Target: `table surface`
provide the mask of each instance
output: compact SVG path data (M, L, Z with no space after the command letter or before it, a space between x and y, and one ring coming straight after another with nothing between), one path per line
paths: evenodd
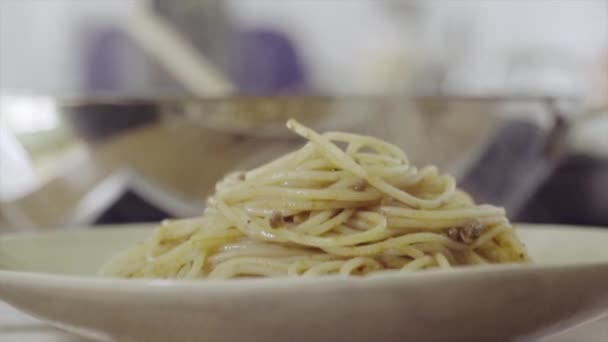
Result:
M0 341L5 342L91 342L91 340L74 335L53 327L48 324L27 315L19 312L8 305L0 301ZM601 319L587 324L559 335L544 339L542 341L551 342L570 342L574 341L585 342L605 342L608 335L608 315Z
M0 341L5 342L89 342L90 340L80 337L70 333L64 332L30 316L17 311L8 305L0 301Z

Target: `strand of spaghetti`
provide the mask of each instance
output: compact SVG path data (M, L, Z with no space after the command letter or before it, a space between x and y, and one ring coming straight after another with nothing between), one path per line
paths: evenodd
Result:
M349 156L354 160L360 163L365 163L369 165L380 164L387 166L398 166L402 165L402 161L398 159L388 156L384 155L380 155L364 152L360 152ZM363 165L364 170L366 165Z
M192 279L196 278L199 274L200 273L205 261L206 253L195 253L197 252L193 253L193 260L192 265L189 271L184 277L184 278L188 279Z
M503 208L482 205L477 207L456 209L438 210L415 210L407 208L402 208L390 206L384 206L380 207L380 211L385 214L396 217L405 218L413 218L421 220L441 220L458 219L474 217L497 216L504 216L505 212Z
M231 187L219 189L215 195L222 197L224 193L237 193L249 190L252 186L270 186L288 188L320 188L344 179L348 179L349 175L343 171L312 171L305 170L301 171L285 171L272 173L268 173L266 176L262 176L254 181L241 182Z
M342 275L352 275L353 271L361 267L366 267L371 270L377 270L382 269L382 265L374 259L367 257L357 257L349 260L343 263L338 272ZM369 270L366 272L364 273L369 273Z
M284 212L322 211L320 210L340 209L364 207L369 207L377 204L377 200L359 202L355 201L308 200L294 200L266 199L264 200L259 200L243 203L243 207L247 212L256 214L269 215L278 210L282 211L284 216L289 216Z
M308 219L300 223L296 226L291 229L297 232L305 232L310 229L314 228L316 226L320 225L329 220L339 212L336 210L324 210L309 215Z
M421 251L425 254L433 254L439 253L449 261L449 263L456 263L456 258L454 254L450 249L445 246L440 244L426 243L416 244L417 249Z
M291 263L288 268L288 275L293 276L297 276L302 275L303 272L312 267L320 264L324 262L332 260L330 257L329 259L327 254L326 258L320 259L322 258L314 258L317 256L307 259L303 259L297 260Z
M353 228L360 231L368 230L370 227L370 225L368 221L362 218L355 214L345 222L344 223L347 227ZM388 226L391 231L393 231L392 227L388 224L388 218L387 220L387 228Z
M499 234L509 228L509 226L505 224L501 224L493 227L485 232L473 243L471 247L474 248L485 244Z
M438 252L434 254L434 258L440 268L451 268L451 266L449 262L443 254L439 252Z
M161 224L157 232L160 238L167 240L175 240L187 238L196 232L200 227L205 225L205 222L209 220L205 218L191 218L193 219L171 220L164 220Z
M276 229L271 232L276 236L281 238L301 245L322 248L332 246L344 246L355 245L366 242L371 242L380 240L388 236L389 233L386 224L386 220L382 215L378 215L377 225L366 231L351 235L332 237L321 237L305 235L302 235L287 229ZM261 236L265 234L265 232L258 232Z
M349 235L358 233L360 230L353 229L345 225L340 225L336 227L332 230L332 231L340 235Z
M416 246L406 245L402 245L385 249L381 255L396 256L402 256L409 257L413 259L417 259L422 257L426 254Z
M407 157L405 153L398 147L385 141L378 139L373 137L341 132L326 132L324 135L327 139L332 140L343 141L348 142L353 141L357 141L358 144L368 146L374 149L378 152L383 153L387 153L403 161L403 163L408 164L409 162Z
M324 247L323 249L329 253L341 256L368 256L380 253L389 248L395 248L400 246L426 242L432 243L433 242L443 244L450 248L457 250L464 250L468 248L467 246L440 234L423 232L425 233L415 233L389 239L390 240L382 241L362 246L348 247Z
M392 166L384 166L370 165L363 167L370 176L376 176L384 178L389 179L393 177L408 178L412 178L418 176L418 170L414 167L408 165Z
M194 244L196 248L203 249L209 249L214 248L223 244L232 242L242 237L242 233L236 229L227 229L221 232L207 233L202 233L194 235L189 241L190 241Z
M345 153L351 156L357 152L362 146L362 142L360 140L354 139L350 139L348 140L344 140L348 142L348 144Z
M436 261L430 256L424 256L424 257L416 259L410 262L404 266L401 270L404 271L414 271L419 270L430 265Z
M248 185L247 187L234 190L229 190L223 193L219 194L218 198L232 203L245 201L256 198L277 198L313 200L326 200L349 201L368 201L379 200L381 197L381 193L371 188L364 191L358 191L339 189L293 189L271 186L264 186Z
M425 220L404 218L388 216L388 224L391 230L398 232L402 232L413 231L410 229L420 229L424 226L424 230L439 230L454 227L459 227L471 222L471 217L456 218L452 219L431 220L429 219ZM495 217L487 217L474 219L477 222L484 227L496 225L504 221L503 217L497 216Z
M423 178L421 174L416 174L412 176L408 175L382 178L386 182L396 188L401 189L408 190L413 187L416 187L421 182Z
M316 147L313 143L308 143L300 149L296 151L276 159L269 163L261 166L255 169L251 170L246 173L246 179L255 179L265 174L273 171L279 169L284 169L291 165L297 165L303 161L316 151Z
M250 237L255 238L262 240L279 241L279 239L276 234L270 233L263 229L254 226L254 222L245 215L234 209L230 209L223 201L217 199L216 206L221 213L244 234Z
M345 262L341 260L339 261L329 261L318 264L311 267L301 275L306 276L315 276L330 273L330 272L339 270Z
M106 276L113 276L128 277L140 270L146 265L146 244L142 243L132 248L118 254L113 257L99 269L99 274Z
M511 230L506 230L499 234L498 237L500 239L511 245L511 250L514 251L518 250L522 251L524 250L523 245L516 237L516 236L513 232L515 229L511 227Z
M336 146L322 136L311 130L299 124L293 120L287 121L287 127L296 133L319 145L324 155L331 161L343 169L349 171L358 176L365 179L376 188L384 193L393 197L398 200L415 208L435 208L441 206L453 193L455 189L455 181L450 177L444 177L446 184L445 191L435 199L431 200L419 199L404 192L387 183L378 177L368 177L367 172L363 168Z
M400 269L408 263L411 259L406 257L400 256L384 255L382 255L378 258L381 264L386 265L387 268L398 269Z
M175 277L178 278L183 278L185 279L186 277L190 272L192 268L192 264L190 263L186 263L188 264L184 264L179 267L178 266L178 270L175 274Z
M316 170L333 171L333 165L331 162L324 158L316 158L318 159L314 159L306 161L301 164L295 168L296 171L309 170Z
M320 263L320 261L312 260L298 260L289 265L287 273L288 273L288 276L299 276L306 270L314 265L316 265Z
M488 262L481 256L473 250L472 250L465 252L465 256L470 260L468 261L472 264L487 264Z
M229 209L223 201L217 200L218 207L225 215L229 216L231 221L245 234L251 237L256 237L265 240L278 242L283 241L290 241L301 245L314 247L337 246L345 246L359 244L364 242L377 241L387 236L386 220L384 216L377 214L378 221L375 227L363 232L346 236L334 237L319 237L302 235L287 229L272 229L266 228L254 218L249 218L237 209Z
M271 277L286 275L288 266L287 264L279 260L268 259L264 258L236 258L224 262L218 265L209 273L208 278L214 279L223 279L233 277L239 275L261 275Z
M460 190L456 190L454 194L446 204L441 209L462 209L475 206L474 201L467 194Z
M155 258L144 267L142 272L147 276L163 276L170 277L176 275L180 268L189 261L189 256L192 250L192 245L189 241L176 247L170 251L162 255ZM177 267L174 265L180 265Z
M233 258L242 257L256 257L273 258L294 257L298 256L300 257L313 255L319 253L311 250L298 249L283 247L279 245L266 243L266 244L255 245L242 248L237 248L233 250L218 253L212 256L209 261L211 264L216 265Z
M320 224L314 226L310 225L307 226L312 226L311 228L303 229L301 227L297 227L293 230L299 233L318 236L329 231L337 226L338 226L345 222L354 213L354 209L345 209L340 213L332 218Z
M407 205L417 209L435 209L446 203L454 193L455 187L455 181L450 177L446 177L446 186L444 192L432 200L417 198L395 187L378 177L372 177L367 179L370 184L380 191Z
M294 120L292 119L287 121L287 128L288 128L297 134L315 143L320 149L320 151L326 158L337 166L362 178L367 178L367 174L365 170L350 157L327 139L308 128L301 125Z
M327 171L304 170L300 171L282 171L271 173L257 181L258 184L274 183L286 181L299 180L309 180L319 182L333 182L337 181L346 176L347 173L343 171Z

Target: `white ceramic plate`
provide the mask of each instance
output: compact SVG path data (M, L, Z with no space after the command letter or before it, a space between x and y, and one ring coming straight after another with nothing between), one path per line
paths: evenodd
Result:
M534 336L564 329L608 310L608 230L567 227L521 225L519 233L537 264L530 266L508 266L474 267L444 271L430 271L412 274L387 273L365 278L328 277L291 279L257 279L218 281L178 281L103 279L92 276L107 257L145 237L151 231L141 227L63 232L47 235L0 238L0 298L19 309L69 329L102 339L124 341L318 341L411 341L436 340L462 341L507 339Z

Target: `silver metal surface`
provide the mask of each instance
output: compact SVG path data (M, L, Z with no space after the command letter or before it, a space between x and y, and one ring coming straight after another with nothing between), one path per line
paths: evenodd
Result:
M301 145L302 140L285 130L284 123L287 118L293 117L318 130L343 130L372 135L393 142L405 150L415 165L436 164L442 171L454 174L465 188L482 201L506 206L511 216L515 217L547 179L568 149L567 145L559 144L564 127L558 125L560 114L554 110L555 99L528 97L446 97L420 96L412 99L391 97L348 97L306 96L262 97L197 98L129 99L106 98L58 100L60 112L72 125L74 144L81 147L83 157L62 170L34 192L17 201L0 205L5 218L10 226L28 226L34 229L82 223L95 216L110 204L108 194L117 194L135 184L153 185L142 188L155 190L137 192L177 216L188 216L203 206L216 181L227 172L254 167ZM561 108L576 108L576 99L559 99ZM513 149L512 144L521 143L522 138L531 143L522 150ZM127 178L121 170L132 170ZM488 155L500 158L487 159Z

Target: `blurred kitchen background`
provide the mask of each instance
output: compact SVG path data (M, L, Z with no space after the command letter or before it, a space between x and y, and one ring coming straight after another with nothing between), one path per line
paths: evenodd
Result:
M228 171L253 167L302 144L284 129L285 118L294 117L320 130L337 129L372 134L400 145L417 165L433 163L456 176L462 186L480 201L504 205L514 221L608 226L608 0L471 0L467 1L279 0L0 0L0 232L41 230L118 223L144 222L199 214L216 181Z

